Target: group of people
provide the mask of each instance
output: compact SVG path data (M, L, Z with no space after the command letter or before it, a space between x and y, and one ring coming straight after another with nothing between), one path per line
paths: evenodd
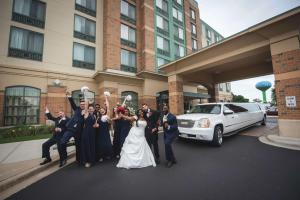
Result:
M123 168L140 168L150 166L155 166L160 163L159 147L158 142L159 126L163 126L164 139L166 159L167 161L166 166L169 167L177 163L172 148L172 143L178 134L177 118L169 112L168 106L164 105L162 113L149 108L147 104L143 104L141 109L138 109L135 114L131 113L125 104L115 106L112 110L112 116L110 113L110 108L108 98L109 97L105 96L104 108L97 104L90 104L88 100L81 98L79 106L76 105L71 95L67 92L67 96L74 114L69 119L63 111L59 111L57 117L53 116L47 107L45 113L47 118L55 122L55 127L53 136L42 145L42 156L44 159L41 165L47 164L52 161L49 152L51 146L56 144L60 158L60 167L64 166L67 162L67 145L72 136L75 140L76 154L76 161L81 165L88 167L92 166L97 162L103 162L103 160L108 160L114 157L120 160L116 167Z

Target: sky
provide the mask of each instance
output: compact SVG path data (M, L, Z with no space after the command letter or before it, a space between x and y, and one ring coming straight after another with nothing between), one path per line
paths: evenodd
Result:
M294 8L300 6L300 0L196 0L198 3L200 11L200 18L225 37L228 37L256 24ZM255 88L255 84L260 81L269 81L272 83L272 87L274 87L274 75L269 75L265 76L237 81L231 83L232 92L237 95L242 95L247 98L251 100L258 98L262 99L261 92ZM267 92L267 100L270 101L271 99L271 88Z

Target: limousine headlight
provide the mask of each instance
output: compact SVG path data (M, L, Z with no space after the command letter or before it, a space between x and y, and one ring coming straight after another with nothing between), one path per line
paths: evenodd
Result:
M200 128L209 128L210 124L210 122L208 118L202 118L204 119L200 119L198 122L198 125L196 125Z

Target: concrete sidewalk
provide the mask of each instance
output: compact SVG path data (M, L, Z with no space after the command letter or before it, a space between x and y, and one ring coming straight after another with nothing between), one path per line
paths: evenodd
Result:
M0 192L1 192L23 180L31 176L41 172L49 167L54 165L58 165L59 158L57 150L52 148L56 146L53 146L50 150L50 152L53 162L47 165L41 166L39 164L43 159L41 158L42 150L42 144L48 139L44 139L40 140L36 140L20 142L12 143L0 144ZM74 153L76 147L72 146L67 149L70 156Z

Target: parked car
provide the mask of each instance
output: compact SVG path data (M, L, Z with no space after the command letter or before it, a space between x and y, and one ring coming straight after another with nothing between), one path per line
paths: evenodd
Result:
M239 131L254 125L258 123L265 125L266 119L266 114L261 109L258 104L254 103L208 103L206 104L199 104L192 108L188 114L177 116L178 126L180 132L179 137L188 139L209 141L216 146L221 146L223 141L223 136L228 136L236 133Z

